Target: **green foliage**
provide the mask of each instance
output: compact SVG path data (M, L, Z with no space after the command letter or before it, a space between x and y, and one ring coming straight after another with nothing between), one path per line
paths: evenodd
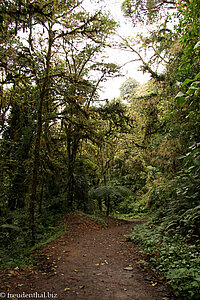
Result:
M180 20L180 30L182 34L181 41L184 48L184 52L181 59L181 63L179 67L180 72L179 76L182 78L193 78L195 74L199 73L199 53L198 46L199 38L200 16L200 4L198 0L188 1L187 4L181 3L180 2L179 9L181 15Z
M124 197L131 193L131 191L127 188L123 186L100 186L102 187L95 188L95 189L91 191L92 196L99 198L103 198L107 195L111 196L117 196Z
M120 87L120 96L122 99L123 100L128 100L131 96L136 90L139 85L139 84L136 80L132 78L128 78Z
M146 225L136 227L130 236L132 240L143 248L144 259L151 263L157 273L165 278L176 296L181 299L199 299L200 280L199 265L200 258L199 247L200 209L199 205L200 193L200 152L199 147L200 143L199 92L199 24L199 1L193 1L181 1L176 4L178 21L175 27L168 28L168 21L171 17L166 14L165 22L160 25L158 30L152 31L148 37L140 37L141 48L146 50L152 47L154 53L147 64L145 60L137 50L136 43L129 44L126 40L125 45L138 56L143 65L143 70L148 71L155 80L156 89L149 95L142 90L138 99L150 99L145 113L147 118L145 139L146 151L142 153L146 178L145 182L139 194L142 198L142 203L146 203L152 214L152 220ZM123 1L124 12L135 24L138 20L134 17L139 16L139 22L147 23L150 16L153 22L159 14L155 6L164 8L165 4L175 6L175 2L161 1ZM154 66L164 62L167 67L161 76L154 72Z
M118 209L119 205L127 196L131 194L131 190L130 190L124 186L99 186L99 187L91 189L90 192L90 196L92 199L96 199L100 205L100 207L99 207L102 212L104 211L104 205L107 211L107 214Z
M26 266L34 264L36 261L37 257L34 256L34 250L39 248L40 246L50 242L57 238L65 232L65 226L60 223L59 224L61 215L57 214L51 215L48 213L42 216L37 216L37 222L38 224L36 230L36 242L34 246L31 245L31 241L29 237L29 230L26 224L26 217L21 209L17 212L15 211L14 215L15 219L14 224L17 225L6 224L2 224L0 227L1 236L0 243L0 267L5 268L13 268L17 266Z
M141 212L135 213L137 212L131 213L121 213L117 211L111 214L112 217L120 220L129 220L134 219L143 220L147 220L149 218L148 211L146 212Z
M122 4L122 9L124 13L124 15L132 19L133 25L135 25L139 23L150 24L156 21L159 21L166 13L168 8L169 9L175 9L175 6L176 2L174 1L153 0L152 0L124 0Z
M39 211L40 216L44 214L45 209L52 212L52 214L74 208L86 209L88 187L89 181L86 174L82 175L82 171L78 167L78 157L83 152L81 148L83 141L90 139L96 144L100 134L96 134L96 123L94 109L90 109L91 104L98 99L97 90L100 83L108 77L112 77L119 72L119 67L112 63L104 63L100 56L108 37L112 34L116 24L114 20L100 11L96 13L89 13L83 8L80 1L51 1L30 2L24 1L3 1L0 12L1 68L1 95L1 112L3 116L1 124L0 148L1 156L1 201L0 208L5 218L9 219L10 225L15 225L18 212L17 209L23 209L26 217L25 226L31 229L25 233L31 234L34 243L34 228L38 221L35 217ZM36 231L35 235L36 241L38 233ZM40 32L36 29L40 26ZM12 218L9 217L12 210Z
M130 196L125 198L124 200L120 201L120 202L116 208L116 212L118 212L121 214L142 214L146 213L147 210L146 203L142 202L142 201L137 199L136 195L134 196Z
M147 224L136 226L134 230L129 236L133 242L139 245L140 252L146 263L149 263L160 277L164 277L166 281L171 287L175 295L182 299L199 299L200 293L199 294L200 282L200 258L199 245L189 244L186 243L184 238L174 230L173 235L169 228L165 227L167 222L158 226L151 222Z
M107 222L106 221L102 216L96 215L88 215L90 219L96 223L97 224L105 228L108 226Z

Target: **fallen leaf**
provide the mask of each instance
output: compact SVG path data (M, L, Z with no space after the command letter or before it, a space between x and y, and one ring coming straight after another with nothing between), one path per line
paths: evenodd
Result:
M10 272L9 270L9 274L15 275L15 272L11 270Z
M84 289L85 286L83 285L84 286L79 286L80 289Z
M76 270L75 268L74 272L78 272L77 268Z
M156 286L157 284L157 282L153 283L152 282L152 286Z
M65 291L69 291L71 289L67 287L63 290Z
M129 266L127 267L125 267L124 270L128 271L132 271L133 269L133 267Z

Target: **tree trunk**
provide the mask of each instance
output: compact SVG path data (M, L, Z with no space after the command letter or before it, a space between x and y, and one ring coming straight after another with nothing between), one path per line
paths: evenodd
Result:
M42 175L42 181L40 195L39 203L39 207L38 211L41 216L42 214L42 210L43 202L44 188L44 175Z
M105 200L106 208L107 206L106 212L106 216L109 216L110 210L110 197L108 193L106 193ZM107 186L107 179L105 173L104 176L104 185Z
M102 201L99 197L98 202L100 212L102 212Z
M73 209L74 197L74 179L73 170L74 172L73 162L71 161L69 161L68 166L68 190L67 194L68 198L68 204L70 209Z
M106 197L106 201L107 207L106 216L109 216L110 212L110 197L107 193Z
M68 173L68 178L67 183L68 181L67 190L68 204L70 209L73 209L75 193L75 187L74 170L77 152L79 146L80 138L81 137L75 137L73 134L72 127L72 123L71 122L65 127L66 131L67 139L67 143L68 163L68 170L67 175ZM73 111L71 109L71 116L73 115Z
M40 158L41 138L42 133L43 113L43 107L45 98L47 93L47 89L49 81L50 64L51 58L51 52L53 40L52 34L52 30L50 27L49 32L49 42L47 55L46 60L46 70L44 79L40 95L38 107L37 122L36 141L35 139L34 156L33 170L32 181L32 189L30 198L29 215L30 221L29 225L31 240L32 238L32 242L34 245L35 239L35 206L37 195L38 178L40 162Z

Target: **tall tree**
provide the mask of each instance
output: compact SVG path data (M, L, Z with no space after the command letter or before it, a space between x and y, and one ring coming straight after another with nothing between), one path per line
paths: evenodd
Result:
M29 3L26 1L13 1L15 2L4 1L1 13L2 19L5 15L7 17L1 21L3 32L7 38L2 45L2 79L1 84L5 86L10 83L13 87L29 87L29 85L36 85L38 93L36 98L37 106L37 116L36 121L37 127L34 134L34 152L32 182L32 188L29 205L30 217L30 232L34 241L35 222L34 218L35 206L37 197L38 179L41 161L41 141L44 131L50 126L50 122L47 116L48 109L52 100L52 91L51 84L53 78L61 78L63 74L59 68L57 70L56 53L60 52L60 56L64 58L66 54L63 48L63 44L69 44L76 40L82 41L86 39L97 45L104 44L107 38L115 26L115 22L99 11L97 11L92 14L86 12L82 5L82 1L64 1L50 0L41 2L35 1ZM76 106L76 101L71 96L71 107ZM64 72L68 72L73 79L69 69Z
M60 91L63 95L62 110L59 115L62 121L60 126L63 126L66 138L66 145L68 156L68 202L72 208L75 195L74 191L75 187L74 169L76 158L81 142L88 139L98 142L98 136L96 132L96 124L92 104L98 99L97 92L99 85L106 77L117 75L119 70L116 65L103 63L93 62L94 58L98 55L101 49L100 47L92 46L87 44L81 51L77 51L74 45L70 52L65 50L67 54L66 57L66 66L69 68L70 72L63 80ZM98 72L98 77L94 80L85 80L86 76L90 79L90 74L95 72L94 71ZM63 90L63 85L66 88Z
M124 100L128 100L128 99L134 92L138 86L139 84L136 80L132 78L128 78L120 87L120 97Z

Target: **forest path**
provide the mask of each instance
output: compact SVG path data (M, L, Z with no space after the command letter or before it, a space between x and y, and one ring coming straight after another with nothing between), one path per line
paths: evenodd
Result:
M27 299L47 299L70 300L76 299L101 300L118 300L122 299L133 300L162 300L173 299L170 295L166 287L157 279L153 275L151 271L142 271L137 263L138 257L136 247L131 243L127 241L125 236L137 223L142 222L136 220L131 222L119 221L108 218L104 218L108 224L107 228L98 225L85 215L70 215L64 219L68 230L66 234L55 241L48 244L43 247L38 265L29 269L16 269L10 273L3 272L1 279L3 291L7 294L7 299L9 299L11 294L17 294L14 299L26 299L25 294L33 294Z

